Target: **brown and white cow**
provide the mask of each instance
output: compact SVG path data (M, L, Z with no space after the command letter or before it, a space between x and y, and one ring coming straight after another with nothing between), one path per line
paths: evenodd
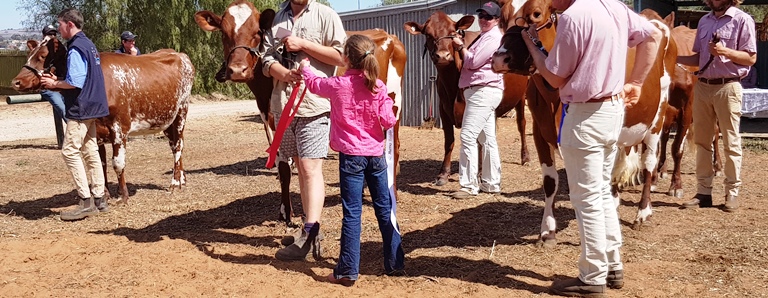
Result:
M423 34L426 39L424 47L424 54L428 52L432 61L437 69L437 75L436 79L441 123L444 134L444 157L441 169L434 184L440 186L446 184L451 173L451 157L455 139L454 134L454 127L461 128L465 104L463 94L458 87L459 77L462 65L462 57L452 47L452 37L461 37L468 46L479 36L479 32L466 31L474 22L474 16L465 16L454 22L447 14L438 10L429 17L423 25L412 21L404 23L404 29L409 33L415 35ZM521 164L527 164L530 160L526 142L525 129L524 103L523 99L525 87L527 83L527 77L514 74L506 74L504 79L505 87L503 98L496 110L496 116L500 117L514 108L516 112L517 121L521 142Z
M139 56L134 56L112 53L100 53L110 114L97 122L97 132L99 143L99 149L106 183L106 156L105 143L111 143L113 151L112 163L118 178L118 198L112 202L128 202L128 193L125 176L126 158L126 146L129 135L155 134L162 131L168 139L174 158L174 165L170 189L179 188L186 183L182 160L182 153L184 145L184 130L189 100L194 79L195 69L187 55L168 49ZM30 50L27 63L13 80L13 87L19 91L31 91L41 89L40 77L44 70L60 63L66 62L66 52L57 39L47 37L40 42L29 41L28 46ZM109 198L109 190L104 194Z
M224 71L216 76L218 81L245 82L255 96L267 134L268 141L271 145L274 122L270 114L269 104L274 81L262 74L262 57L267 49L262 48L262 42L266 31L271 29L275 14L274 10L268 9L261 13L247 0L238 0L231 3L221 16L209 11L200 11L195 14L195 21L205 31L221 31L224 55ZM402 86L406 60L406 54L403 44L397 37L379 29L362 31L348 31L347 34L362 34L371 38L378 46L374 53L380 65L380 72L378 78L386 84L391 97L395 100L396 116L401 112ZM291 176L290 166L285 162L278 162L278 173L281 189L280 219L289 224L293 213L289 188ZM399 167L399 119L395 127L395 164Z
M500 1L503 6L503 17L507 29L502 44L494 57L494 70L502 72L533 73L527 92L528 105L534 120L534 138L544 177L545 207L541 228L540 240L546 245L553 245L556 241L556 222L553 215L555 194L557 189L558 181L554 155L558 150L557 139L561 106L557 90L551 88L536 71L526 47L523 43L520 26L538 26L540 38L546 48L551 48L556 32L556 16L550 0L530 0L526 1L515 1L516 7L509 1ZM614 195L618 205L618 187L638 181L638 174L644 173L643 179L644 185L638 212L635 222L636 227L648 220L651 215L650 194L651 179L656 166L659 137L664 118L670 82L669 74L675 66L676 53L667 55L670 37L668 26L654 19L653 23L662 31L664 36L659 48L658 57L645 81L639 102L626 110L625 119L618 142L621 149L617 157L617 162L613 172ZM634 49L629 49L627 61L629 75L634 59ZM638 157L637 149L642 153L642 161Z

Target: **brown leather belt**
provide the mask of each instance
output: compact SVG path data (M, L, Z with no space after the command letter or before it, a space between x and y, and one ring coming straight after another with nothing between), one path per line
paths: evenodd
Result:
M460 88L460 91L463 92L465 90L478 87L484 87L487 85L483 85L477 84L476 85L472 85L468 87L464 88Z
M740 81L740 77L733 77L731 78L718 78L714 79L698 78L699 81L710 85L718 85L725 84L727 83Z
M608 96L600 98L593 98L586 101L586 102L590 103L603 102L614 100L619 100L620 98L620 97L617 93L617 95Z

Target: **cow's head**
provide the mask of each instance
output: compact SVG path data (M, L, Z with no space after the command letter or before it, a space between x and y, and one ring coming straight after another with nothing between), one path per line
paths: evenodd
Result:
M474 16L464 16L458 22L454 22L448 15L441 11L435 11L423 25L415 22L408 22L404 23L404 29L409 33L414 35L423 34L426 38L424 53L429 52L433 63L438 67L446 66L457 60L458 54L453 48L452 43L452 37L464 37L463 31L470 27L474 22Z
M66 49L57 38L50 36L45 36L40 42L33 40L27 40L27 46L29 51L26 63L17 75L12 81L13 88L18 91L25 92L40 90L41 86L41 76L46 73L55 72L55 69L64 69L66 66Z
M271 29L275 14L274 10L269 9L260 14L252 3L246 0L237 0L229 5L222 16L209 11L200 11L195 14L195 21L204 31L221 31L224 56L224 65L221 73L217 75L217 80L222 81L231 80L237 82L246 82L254 78L254 69L259 65L261 56L265 51L261 49L264 31Z
M494 55L492 66L494 71L504 73L509 72L524 75L528 75L535 71L532 58L522 38L530 38L525 30L530 26L536 26L539 38L547 49L551 48L554 42L555 31L557 16L552 5L552 0L530 0L524 1L516 0L514 1L499 1L502 8L502 15L500 19L500 25L505 31L500 47Z

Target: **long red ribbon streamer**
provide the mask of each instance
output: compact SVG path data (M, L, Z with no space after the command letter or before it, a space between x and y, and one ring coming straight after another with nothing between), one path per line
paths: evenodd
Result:
M269 155L266 164L266 168L270 169L274 167L275 162L283 136L289 125L296 115L299 106L303 100L306 93L306 86L304 89L296 104L294 105L301 85L297 85L293 89L289 99L284 108L281 114L280 120L276 129L275 135L272 143L266 151Z

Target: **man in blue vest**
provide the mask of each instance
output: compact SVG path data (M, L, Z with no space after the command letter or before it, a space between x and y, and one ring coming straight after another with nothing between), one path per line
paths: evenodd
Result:
M60 217L64 221L79 220L108 210L107 202L103 199L104 191L104 178L97 145L96 122L97 118L108 116L109 111L99 53L92 41L82 32L83 16L77 9L66 9L57 16L61 36L68 40L67 62L68 70L66 77L60 80L54 75L45 75L42 79L43 88L61 91L65 103L67 124L62 152L65 162L73 177L80 200L77 208L61 212ZM92 173L90 187L87 173Z

